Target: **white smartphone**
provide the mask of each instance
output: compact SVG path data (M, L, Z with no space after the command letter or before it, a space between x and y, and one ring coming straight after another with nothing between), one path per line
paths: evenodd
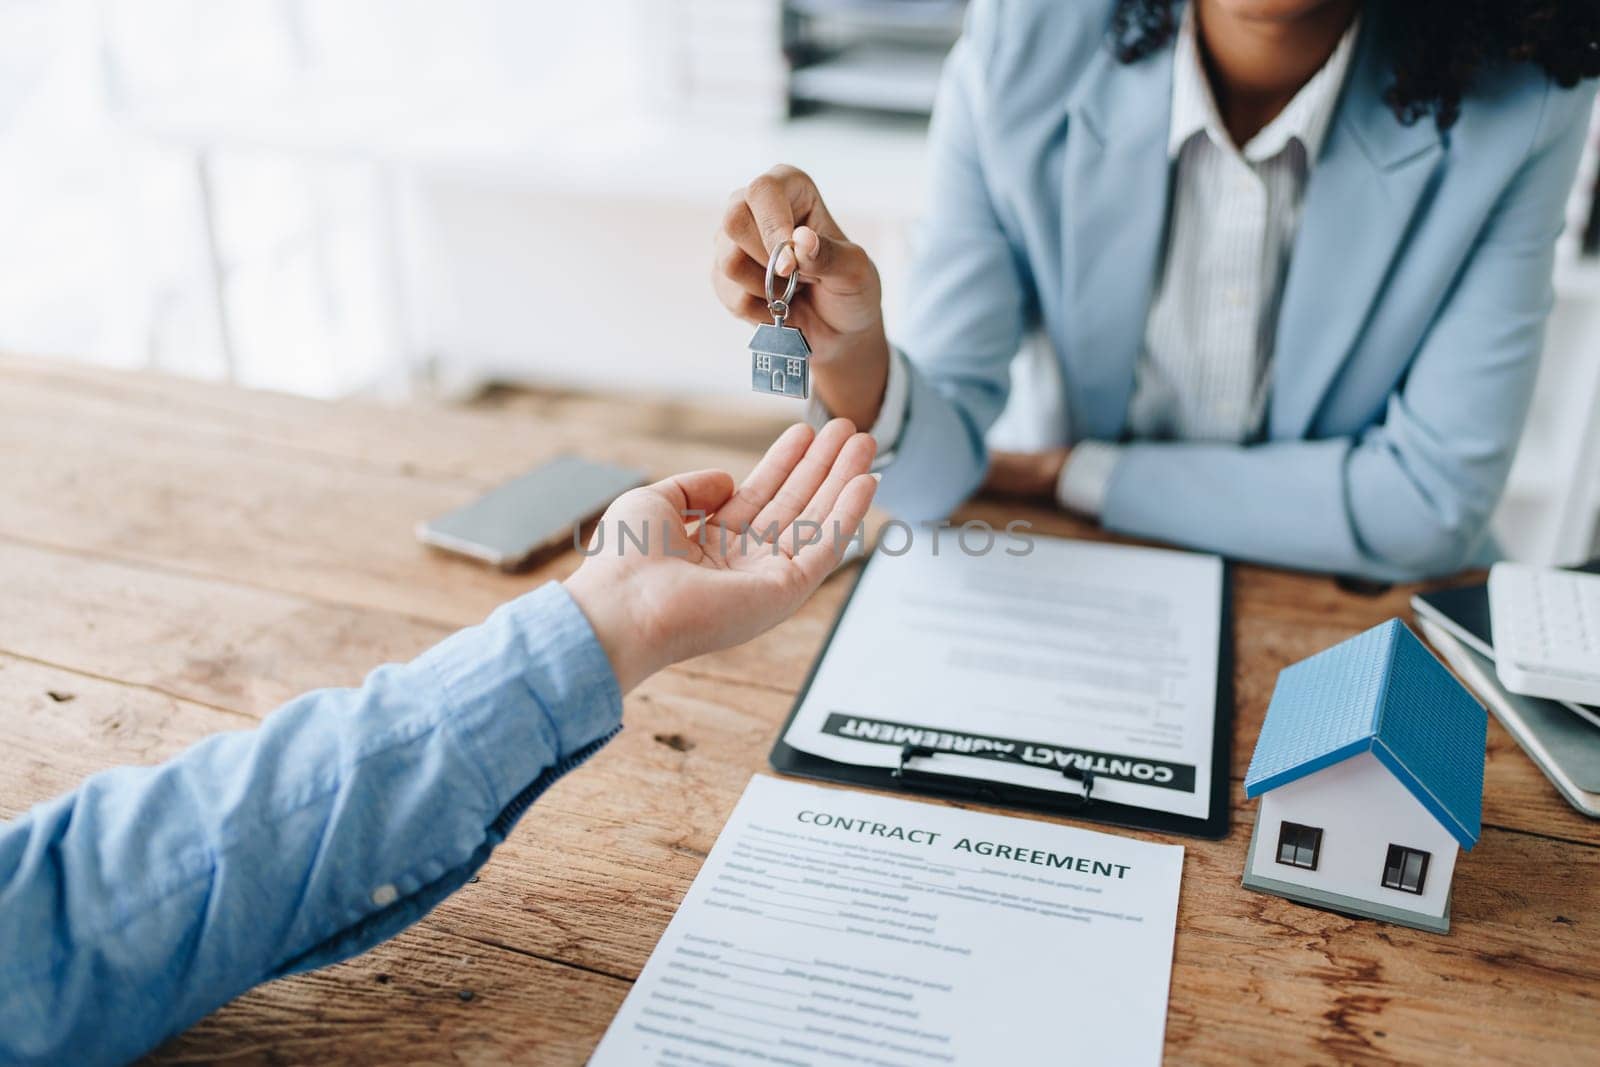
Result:
M463 507L417 525L416 535L421 542L508 570L519 567L540 550L572 536L573 529L603 511L618 495L647 482L640 471L563 454L492 490Z

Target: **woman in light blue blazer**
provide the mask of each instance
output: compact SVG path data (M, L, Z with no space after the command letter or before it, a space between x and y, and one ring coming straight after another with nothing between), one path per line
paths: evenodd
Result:
M761 287L769 249L792 239L778 267L805 280L789 319L812 343L817 406L871 428L886 459L879 500L909 519L941 517L979 486L1050 495L1116 531L1287 566L1397 580L1453 571L1487 556L1486 531L1524 420L1552 298L1552 259L1600 67L1600 6L1590 2L1272 0L976 0L945 73L931 131L931 195L907 313L888 344L876 271L866 252L846 239L805 173L780 166L734 194L718 239L713 281L726 307L751 321L768 320ZM1029 333L1045 339L1060 369L1064 449L1040 455L988 455L983 438L1008 400L1008 366Z

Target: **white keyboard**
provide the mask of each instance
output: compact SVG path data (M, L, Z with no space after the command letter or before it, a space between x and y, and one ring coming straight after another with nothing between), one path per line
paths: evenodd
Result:
M1488 582L1493 643L1497 675L1508 690L1524 695L1588 704L1600 704L1600 576L1507 562L1494 564Z

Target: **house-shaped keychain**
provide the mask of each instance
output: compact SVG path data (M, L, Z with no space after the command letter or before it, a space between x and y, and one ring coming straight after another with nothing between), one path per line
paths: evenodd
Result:
M811 351L800 331L792 327L760 323L749 345L752 355L752 387L755 391L802 399L809 397L809 359Z
M752 388L758 392L801 399L809 398L809 361L811 350L800 330L785 324L799 281L798 267L787 276L784 292L780 298L775 291L776 269L784 249L794 249L793 241L783 241L772 247L765 275L765 292L768 308L774 319L772 324L759 324L749 344L752 363Z
M1308 904L1439 933L1448 931L1451 884L1459 848L1470 850L1479 838L1487 718L1485 711L1405 625L1396 618L1281 671L1245 780L1246 797L1261 799L1242 883L1249 888Z

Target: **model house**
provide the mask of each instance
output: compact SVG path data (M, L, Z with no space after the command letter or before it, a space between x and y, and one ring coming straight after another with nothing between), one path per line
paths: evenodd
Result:
M1447 931L1452 878L1459 849L1471 849L1479 837L1487 713L1404 624L1396 618L1281 671L1245 781L1246 796L1261 799L1243 881L1246 887L1308 904L1441 933Z
M755 391L803 399L809 396L809 359L811 351L800 331L791 327L760 324L749 345L752 353L752 387Z

